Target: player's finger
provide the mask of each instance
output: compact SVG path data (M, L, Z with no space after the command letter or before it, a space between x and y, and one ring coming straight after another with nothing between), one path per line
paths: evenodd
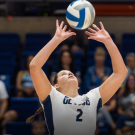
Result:
M71 32L71 29L69 29L68 32Z
M96 34L92 33L91 33L87 31L84 32L89 36L94 36Z
M62 21L60 25L61 30L62 29L64 24L64 21Z
M102 22L100 22L101 29L103 30L104 28L104 26Z
M91 25L98 31L100 30L95 24Z
M89 31L93 33L97 33L96 32L94 29L90 28L88 28Z
M90 36L90 37L87 38L89 39L95 39L95 37L94 36Z
M70 32L71 37L72 35L76 35L76 33L74 32Z
M60 27L59 26L59 22L60 21L56 20L56 28Z
M65 25L63 29L65 32L67 28L67 25Z

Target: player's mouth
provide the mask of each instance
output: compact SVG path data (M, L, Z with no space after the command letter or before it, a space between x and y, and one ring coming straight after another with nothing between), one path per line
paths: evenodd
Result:
M67 78L74 78L74 76L70 76Z

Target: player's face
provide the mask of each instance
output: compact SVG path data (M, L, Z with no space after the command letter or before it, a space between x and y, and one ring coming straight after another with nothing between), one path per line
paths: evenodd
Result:
M77 84L78 86L78 82L77 79L72 72L71 72L67 70L63 70L59 72L58 75L58 82L59 86L63 86L68 83L69 85L69 83L73 84Z

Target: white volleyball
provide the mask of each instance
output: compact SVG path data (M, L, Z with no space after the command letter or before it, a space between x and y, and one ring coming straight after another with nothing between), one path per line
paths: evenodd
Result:
M71 27L76 28L74 29L82 30L87 28L94 22L95 16L95 10L92 4L86 0L75 0L77 1L73 1L68 7L66 13L66 17L67 21Z

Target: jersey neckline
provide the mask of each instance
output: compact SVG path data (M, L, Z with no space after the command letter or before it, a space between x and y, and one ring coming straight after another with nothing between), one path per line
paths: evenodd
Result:
M60 93L63 95L68 97L72 99L75 99L81 96L79 94L75 97L71 97L64 94L58 91Z

